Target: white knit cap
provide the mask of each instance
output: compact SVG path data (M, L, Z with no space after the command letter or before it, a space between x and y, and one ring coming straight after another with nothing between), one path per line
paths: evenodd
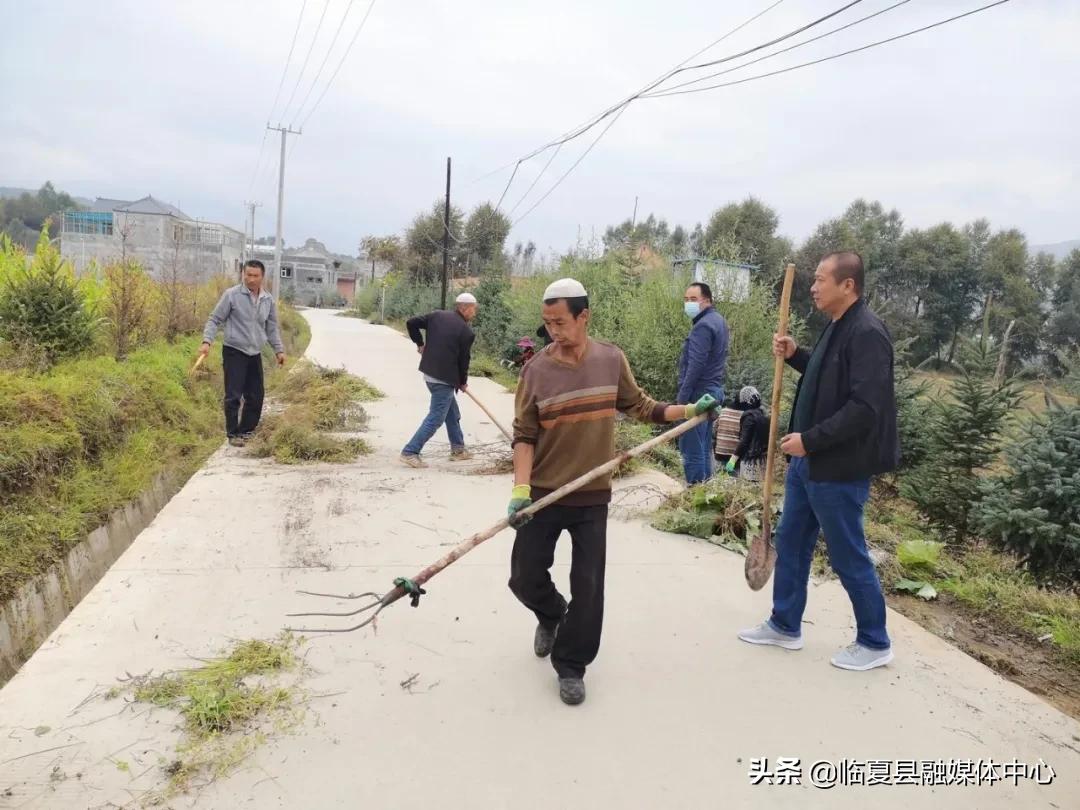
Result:
M587 292L583 285L577 280L570 278L564 278L551 283L544 292L543 299L545 301L553 299L587 297Z
M476 304L477 300L475 296L467 292L463 292L457 296L456 301L457 304Z

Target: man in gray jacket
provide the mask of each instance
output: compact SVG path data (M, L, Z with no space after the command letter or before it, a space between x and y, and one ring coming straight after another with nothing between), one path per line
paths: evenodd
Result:
M225 389L224 406L226 432L231 446L242 446L255 430L261 417L264 394L264 385L261 349L268 342L275 352L278 365L284 365L286 358L278 327L276 304L272 296L262 288L266 268L262 262L254 259L246 262L243 269L243 283L225 291L206 323L200 354L206 357L219 328L224 328L222 359Z

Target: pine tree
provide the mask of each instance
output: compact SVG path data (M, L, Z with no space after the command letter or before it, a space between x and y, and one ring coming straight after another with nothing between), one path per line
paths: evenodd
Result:
M1019 404L1019 387L1013 379L994 380L988 373L994 364L984 344L977 349L953 387L950 400L935 402L927 426L927 454L923 462L905 476L901 492L915 503L922 515L950 541L957 544L966 542L974 532L974 510L980 498L979 476L986 473L999 454L1002 434L1010 413Z
M1080 590L1080 407L1051 407L1044 418L1030 423L1021 439L1007 450L1008 473L984 483L976 515L979 530L998 545L1018 555L1023 565L1041 582L1061 584Z

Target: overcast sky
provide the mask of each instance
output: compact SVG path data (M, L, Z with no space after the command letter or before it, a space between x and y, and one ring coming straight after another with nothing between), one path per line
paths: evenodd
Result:
M987 216L996 227L1021 227L1035 244L1080 238L1080 3L1070 0L1014 0L1000 7L907 40L784 75L705 93L636 102L547 201L516 225L509 242L534 240L542 252L556 251L631 215L636 195L639 209L691 227L723 203L755 194L778 210L782 232L798 240L860 195L899 208L909 227ZM400 231L443 192L446 155L454 158L454 201L463 208L500 197L510 170L478 182L476 178L521 156L623 97L767 6L775 0L377 0L366 27L286 163L285 237L291 245L313 235L337 251L354 253L360 236ZM267 138L258 175L256 161L303 0L51 1L32 10L23 2L0 0L6 30L0 56L0 185L36 187L47 180L76 195L136 198L149 193L178 205L190 215L241 226L244 199L259 199L257 233L273 233L278 135ZM367 8L368 0L355 0L316 91L296 115L350 0L307 0L297 43L273 121L298 124L310 110ZM855 47L982 5L989 0L914 0L872 21L720 79L740 78ZM842 0L787 0L701 58L718 58L766 41L843 5ZM579 157L593 137L565 146L517 217ZM814 34L889 6L896 0L864 0ZM522 168L503 207L518 202L547 156ZM325 6L327 15L291 108L282 113Z

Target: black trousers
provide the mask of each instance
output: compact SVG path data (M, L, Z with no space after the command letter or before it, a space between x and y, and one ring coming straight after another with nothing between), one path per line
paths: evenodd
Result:
M230 437L253 432L260 421L264 396L264 380L261 354L250 355L229 346L224 346L222 356L225 392L224 401L224 409L226 433Z
M532 610L542 625L559 628L550 660L560 677L583 677L587 666L595 659L599 649L603 618L608 505L584 507L556 506L541 510L533 519L518 530L512 552L509 588L525 606ZM569 531L572 543L572 560L570 576L571 598L569 605L556 588L549 573L558 539L563 530Z

